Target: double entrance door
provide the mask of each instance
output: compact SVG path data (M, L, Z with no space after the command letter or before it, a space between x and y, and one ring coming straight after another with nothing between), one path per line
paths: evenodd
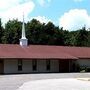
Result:
M59 63L59 72L63 72L62 73L66 72L70 72L70 60L60 60Z

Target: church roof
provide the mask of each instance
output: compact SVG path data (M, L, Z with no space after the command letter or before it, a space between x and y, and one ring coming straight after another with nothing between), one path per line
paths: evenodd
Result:
M30 45L26 47L23 47L19 45L15 44L0 44L0 58L3 59L17 59L15 58L20 59L67 59L65 60L70 59L72 60L73 59L83 58L81 59L87 59L89 58L90 60L90 48L88 47L77 47L61 46L56 46L40 45Z

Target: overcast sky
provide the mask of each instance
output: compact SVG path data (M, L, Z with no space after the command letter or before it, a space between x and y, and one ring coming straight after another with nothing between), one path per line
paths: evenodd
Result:
M25 20L26 22L32 20L30 19L34 18L38 20L43 23L43 22L48 23L46 22L51 21L56 25L60 27L63 27L64 29L75 30L80 28L84 26L85 24L87 28L90 28L90 0L0 0L1 1L0 4L0 17L2 18L2 22L5 23L10 19L16 19L16 18L21 21L22 21L22 16L24 11Z

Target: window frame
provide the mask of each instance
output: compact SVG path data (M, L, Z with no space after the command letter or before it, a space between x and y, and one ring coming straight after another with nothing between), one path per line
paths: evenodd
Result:
M18 71L22 71L22 68L23 64L22 60L18 60Z
M32 60L32 69L33 71L37 71L37 60L35 59L36 60Z
M49 71L51 70L51 64L50 60L46 60L46 70Z

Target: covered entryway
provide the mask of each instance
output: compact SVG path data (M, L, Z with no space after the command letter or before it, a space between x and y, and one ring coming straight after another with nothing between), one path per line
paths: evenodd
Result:
M0 74L3 74L4 70L4 64L3 60L0 60Z
M71 72L76 72L77 71L76 60L70 60L66 59L68 60L59 60L59 72L64 72L62 73Z
M59 60L59 72L70 72L70 60Z
M69 60L60 60L59 63L59 72L69 72Z

